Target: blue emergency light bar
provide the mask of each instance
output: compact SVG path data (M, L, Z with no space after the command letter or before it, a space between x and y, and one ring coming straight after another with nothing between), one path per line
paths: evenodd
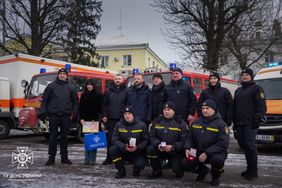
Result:
M266 64L265 66L268 67L272 67L282 65L282 62L280 61L274 61L274 62Z
M46 73L46 69L44 68L40 68L40 74Z
M70 72L71 70L71 64L65 64L65 68L67 72Z
M176 63L170 63L169 66L170 70L174 70L176 67Z
M133 71L133 75L135 75L139 73L139 69L138 68L134 68Z

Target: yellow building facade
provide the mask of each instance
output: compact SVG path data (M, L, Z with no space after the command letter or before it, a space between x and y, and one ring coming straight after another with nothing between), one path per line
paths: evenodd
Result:
M133 69L137 68L142 72L149 69L152 70L157 70L159 71L168 67L149 47L148 42L143 44L135 44L113 45L97 46L96 52L99 54L100 67L103 68L119 72L125 74L131 74Z

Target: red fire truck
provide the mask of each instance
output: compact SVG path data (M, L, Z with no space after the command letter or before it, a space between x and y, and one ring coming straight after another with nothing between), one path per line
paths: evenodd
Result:
M19 121L18 128L23 129L30 129L35 132L42 133L44 137L49 138L49 126L48 121L42 121L37 118L38 111L40 107L40 104L42 99L42 95L47 85L55 80L57 76L57 71L55 72L51 72L39 74L33 76L29 85L25 80L23 85L26 86L25 93L25 97L24 108L20 111L19 116ZM84 89L85 82L89 79L94 81L97 90L103 93L105 90L113 80L115 74L105 71L101 72L95 71L96 72L86 71L69 71L69 82L73 84L76 88L78 92L78 98ZM71 123L69 131L72 135L76 136L79 141L82 141L81 131L81 127L80 122L76 121Z

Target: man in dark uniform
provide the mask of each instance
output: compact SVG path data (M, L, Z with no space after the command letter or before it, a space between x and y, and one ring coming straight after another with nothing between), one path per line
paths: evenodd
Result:
M199 119L192 123L191 128L191 134L187 137L184 148L186 149L185 153L186 157L182 162L182 167L187 171L193 171L198 167L197 171L198 175L196 181L202 182L205 178L209 171L205 164L211 164L211 172L212 176L211 185L216 186L220 185L219 179L221 170L227 157L227 150L229 143L229 129L225 122L222 119L220 115L217 111L216 103L212 100L209 99L202 103L202 115Z
M163 109L163 116L159 116L158 118L154 120L149 134L150 136L150 143L152 144L147 147L147 157L149 158L153 171L152 173L147 176L150 178L154 178L162 176L161 165L161 160L167 159L171 161L171 167L177 178L181 178L183 176L184 172L180 165L181 161L183 157L183 150L184 142L187 136L187 132L186 123L179 117L175 115L175 105L169 101L164 104Z
M201 106L203 102L207 99L211 99L216 103L217 109L220 114L222 118L228 126L231 126L233 115L233 101L232 96L230 92L227 88L221 87L220 78L219 74L215 72L214 72L209 75L209 83L208 88L202 91L198 103L198 117L202 116L202 110Z
M152 80L153 78L153 85L151 94L152 112L152 120L153 120L158 117L158 116L162 114L162 108L165 101L166 103L165 93L164 89L165 85L162 79L163 79L161 74L156 73L155 75L154 73Z
M172 101L175 105L175 111L177 115L180 115L183 120L188 122L193 121L193 117L195 113L196 109L196 105L197 101L196 100L196 96L194 95L192 87L186 82L182 79L183 77L183 73L182 69L178 68L175 68L172 72L172 79L170 84L165 87L165 91L166 91L165 95L167 96L167 101Z
M124 110L124 115L122 119L116 124L113 135L112 140L112 145L109 150L109 153L113 162L118 170L118 171L115 177L119 179L125 177L126 173L124 165L125 160L129 161L133 163L133 174L136 178L140 175L140 171L145 168L145 150L148 143L148 133L146 124L142 122L134 115L133 108L130 106L126 106Z
M116 123L120 120L123 115L123 112L124 108L127 104L127 99L129 90L125 84L124 83L124 78L121 74L117 74L114 79L114 82L110 84L110 85L106 90L103 97L102 110L103 108L103 121L106 125L107 133L107 157L103 163L105 165L112 163L112 162L109 155L109 149L111 146L112 136Z
M134 77L134 85L129 88L129 92L128 97L127 104L133 107L134 113L139 119L141 121L147 124L148 127L151 121L151 91L147 84L144 82L142 74L136 74Z
M60 144L61 164L72 164L68 158L67 143L67 135L69 127L71 114L73 113L73 118L75 118L77 114L78 103L76 90L74 86L68 83L68 73L66 69L63 68L58 71L58 75L56 80L52 83L47 86L43 94L41 106L39 114L40 119L43 120L48 116L49 118L49 130L50 134L49 143L49 151L48 149L49 159L45 165L47 166L55 164L55 158L57 150L57 140L59 135L58 128L60 128Z
M257 150L255 142L256 132L260 125L260 122L266 112L266 104L265 95L262 87L256 84L253 79L254 75L252 70L249 68L242 71L241 76L241 83L242 87L238 88L235 92L234 101L234 130L237 131L238 137L238 141L243 147L247 163L247 170L241 173L241 176L248 180L251 180L258 177L257 170Z

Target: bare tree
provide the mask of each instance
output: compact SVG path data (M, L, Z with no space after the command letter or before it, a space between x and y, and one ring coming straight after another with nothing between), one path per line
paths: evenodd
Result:
M273 0L269 1L261 0L255 4L247 11L240 17L235 25L227 34L225 45L230 53L234 56L236 61L235 66L238 64L241 69L244 69L258 63L263 56L281 36L281 28L280 24L281 2L280 0Z
M6 39L9 40L9 45L4 46L8 49L12 51L17 51L34 55L40 55L44 56L49 55L53 47L52 41L54 41L56 37L58 30L57 26L60 20L58 12L60 12L59 7L58 0L24 0L26 1L18 0L11 0L6 2L6 15L2 17L7 29L6 35ZM3 14L4 10L0 12Z
M216 70L219 68L219 59L223 42L227 32L232 29L240 16L257 2L257 0L250 0L246 1L242 0L155 0L153 5L158 10L162 12L165 20L170 24L172 24L172 29L168 29L166 32L172 44L178 48L183 50L186 58L195 62L205 69Z

